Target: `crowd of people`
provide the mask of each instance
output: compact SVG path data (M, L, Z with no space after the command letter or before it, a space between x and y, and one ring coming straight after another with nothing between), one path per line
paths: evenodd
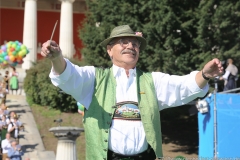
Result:
M0 111L1 123L0 121L1 137L1 148L2 160L9 160L7 159L14 160L21 160L21 156L23 155L23 151L21 149L21 145L19 145L19 132L24 129L24 127L20 120L18 119L18 115L13 111L12 111L9 113L4 105L3 104Z
M22 123L19 119L19 117L16 112L12 111L10 112L7 107L6 104L6 98L10 91L11 91L13 95L15 90L16 94L17 94L18 86L18 72L16 72L16 68L12 67L12 71L10 74L8 70L5 71L5 76L1 77L0 84L0 98L2 99L0 107L0 136L1 148L0 146L1 158L3 160L22 160L21 156L23 155L23 152L19 143L19 135L20 131L24 129L24 127Z

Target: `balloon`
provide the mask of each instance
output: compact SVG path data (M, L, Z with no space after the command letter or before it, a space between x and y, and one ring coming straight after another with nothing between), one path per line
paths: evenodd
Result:
M20 63L21 63L22 59L23 58L17 58L17 62Z
M10 57L6 56L4 58L6 61L10 59L8 58Z
M15 52L12 52L12 55L16 56L17 55L17 51L13 51Z
M22 49L23 55L26 55L27 53L27 49Z
M22 48L18 45L17 47L16 45L16 51L20 51L21 49Z
M24 52L21 50L18 54L18 56L22 58L24 56Z
M14 62L15 58L14 56L9 56L9 60L12 62Z
M5 57L7 54L7 52L2 52L2 56Z
M17 47L17 43L14 43L10 46L15 49Z
M7 44L7 48L10 48L11 46L11 42L8 42Z
M21 45L21 49L26 49L28 48L24 45Z
M5 52L7 48L5 47L7 46L3 45L1 46L1 50Z
M10 48L10 50L11 52L15 51L15 48Z
M23 62L23 58L29 53L29 49L23 44L16 40L17 41L10 41L3 45L1 45L0 50L0 66L4 66L5 67L9 65L16 66L18 64L22 64Z

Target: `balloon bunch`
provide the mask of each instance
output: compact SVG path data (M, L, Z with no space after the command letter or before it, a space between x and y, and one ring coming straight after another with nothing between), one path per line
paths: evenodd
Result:
M23 63L23 59L29 52L29 51L26 46L21 43L18 41L12 42L14 41L10 41L3 45L1 45L0 52L0 65L3 66L1 67L10 65L12 66L16 66L17 64L21 64Z

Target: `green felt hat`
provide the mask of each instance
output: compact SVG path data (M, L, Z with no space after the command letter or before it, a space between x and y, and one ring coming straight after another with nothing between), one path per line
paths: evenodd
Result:
M119 37L136 37L139 41L141 43L140 47L140 51L141 50L145 49L146 45L146 39L142 37L142 36L141 32L135 32L131 29L129 25L121 25L123 26L118 26L113 29L110 35L110 37L101 42L100 45L101 45L106 48L106 47L109 43L110 41L111 43L112 39Z

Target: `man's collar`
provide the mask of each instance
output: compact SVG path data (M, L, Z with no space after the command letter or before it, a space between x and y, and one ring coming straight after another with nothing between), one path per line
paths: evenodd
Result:
M126 70L125 69L117 66L113 64L113 68L112 66L113 70L113 74L115 78L116 77L118 73L122 70ZM134 69L130 69L129 72L129 74L133 74L136 75L136 66Z

